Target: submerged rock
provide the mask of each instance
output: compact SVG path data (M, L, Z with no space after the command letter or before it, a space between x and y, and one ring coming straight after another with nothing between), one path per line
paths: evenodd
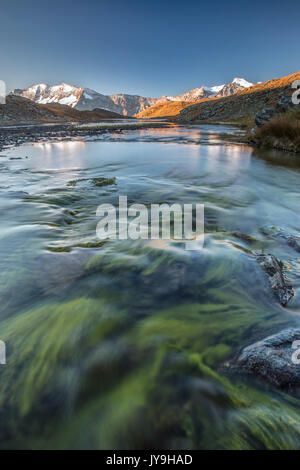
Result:
M262 228L261 231L264 235L266 235L271 238L277 240L279 240L285 243L296 251L300 253L300 237L296 236L284 231L283 229L276 227L272 227L268 228Z
M266 273L269 277L272 288L275 293L280 301L281 305L286 306L289 302L294 296L295 292L292 286L287 284L285 276L283 275L281 263L271 254L257 254L257 260Z
M75 180L72 180L68 182L68 186L76 186L78 183L83 182L89 182L93 184L94 186L103 187L101 186L115 185L116 183L116 178L114 177L112 178L96 177L94 178L83 178Z
M230 369L235 372L242 373L249 373L262 378L274 385L281 388L294 388L300 386L300 368L297 350L300 348L300 329L289 328L277 334L270 336L243 349L240 355L234 363L230 365ZM299 341L299 344L295 344L294 341Z

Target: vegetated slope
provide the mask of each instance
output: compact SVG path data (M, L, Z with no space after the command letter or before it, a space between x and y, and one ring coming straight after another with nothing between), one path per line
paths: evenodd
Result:
M222 92L226 94L231 94L253 84L242 78L235 78L232 83L225 85L219 85L211 87L207 87L195 88L179 95L173 96L164 96L157 98L144 97L139 95L120 94L104 95L92 89L74 86L64 83L57 85L50 86L44 83L36 84L24 89L17 89L13 90L12 94L24 97L32 100L39 104L48 104L57 103L63 105L67 105L78 110L87 110L91 111L98 108L110 111L127 116L133 116L155 104L167 101L182 101L195 102L200 99L215 96Z
M79 111L68 106L55 103L44 105L38 104L26 98L14 95L8 95L6 98L6 104L0 105L0 123L35 122L54 122L75 120L76 121L92 121L96 122L104 119L119 118L124 118L124 116L108 111L100 109L97 109L93 111Z
M300 153L300 105L298 109L294 109L276 116L264 125L257 129L252 139L257 146L265 148L273 148Z
M205 121L214 122L219 121L238 122L242 123L248 121L252 121L256 113L267 107L274 106L282 96L290 96L294 91L291 86L294 81L300 79L300 72L296 73L282 78L270 80L239 92L231 96L206 100L202 100L195 104L180 110L177 119L187 121Z
M8 95L6 98L6 104L0 105L0 122L4 123L17 122L31 121L46 122L60 120L62 119L56 114L47 109L43 108L39 105L28 99L17 96Z
M180 111L186 107L191 106L195 102L179 101L164 101L166 102L159 103L152 106L137 114L135 117L148 119L153 118L158 118L169 117L178 115Z
M173 96L162 96L159 101L179 101L196 102L202 99L206 98L228 96L234 94L239 91L243 90L250 87L255 84L242 78L235 77L231 83L227 84L217 85L209 87L203 86L199 88L195 88L187 91L181 94Z
M246 90L255 85L242 78L235 78L232 82L226 85L225 84L211 87L206 87L196 88L177 96L162 96L159 102L144 110L134 116L138 118L158 118L174 116L187 107L192 105L198 102L202 102L216 98L233 95L239 91Z
M52 103L46 104L39 105L44 109L59 116L70 120L87 121L94 122L105 119L124 119L124 116L113 112L97 108L92 111L81 111L66 105L62 105L57 103Z

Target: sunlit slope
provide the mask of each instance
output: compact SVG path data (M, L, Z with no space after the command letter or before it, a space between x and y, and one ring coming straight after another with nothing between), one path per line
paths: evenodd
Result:
M142 111L135 116L138 118L157 118L174 116L179 114L181 110L196 103L195 102L177 101L164 101L166 102L158 103Z
M183 109L179 112L178 118L187 121L201 120L214 122L219 121L252 121L257 112L265 108L275 106L283 96L291 96L294 90L291 86L293 82L300 79L300 71L296 73L282 78L270 80L266 82L261 83L250 88L239 92L234 95L223 98L204 100Z
M58 103L51 103L47 104L41 104L40 107L63 118L81 121L98 121L102 119L110 119L114 118L117 119L124 118L124 116L111 111L106 110L104 109L96 108L92 111L87 110L85 111L76 109L71 107L67 105L63 105Z
M135 116L139 118L152 118L173 117L177 116L179 119L191 121L195 120L218 121L243 121L252 120L257 112L264 108L275 105L283 95L291 95L294 90L291 86L293 82L300 79L300 70L299 72L280 78L267 81L238 92L231 96L215 98L208 98L202 99L196 102L174 101L167 101L153 105Z

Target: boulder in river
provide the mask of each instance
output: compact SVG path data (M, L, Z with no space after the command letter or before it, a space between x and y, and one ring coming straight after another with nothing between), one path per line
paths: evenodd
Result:
M300 386L300 350L300 329L290 328L270 336L243 349L239 357L230 365L230 369L239 373L248 373L264 379L275 386L282 388L296 388Z
M263 234L268 236L268 237L285 243L299 253L300 253L300 237L296 236L285 231L279 227L265 227L267 228L262 228L261 231Z
M295 295L295 291L291 285L287 284L286 279L282 271L282 265L276 258L276 257L270 254L257 254L257 260L268 276L273 290L279 299L282 306L286 306L289 302Z

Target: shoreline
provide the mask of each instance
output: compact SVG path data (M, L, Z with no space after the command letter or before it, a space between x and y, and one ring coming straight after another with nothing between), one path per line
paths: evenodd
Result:
M256 136L251 133L251 125L250 127L243 123L231 122L226 122L218 121L214 122L210 121L173 121L179 124L188 125L201 125L199 124L222 126L233 126L245 131L245 134L241 135L237 134L226 134L223 136L226 141L229 138L234 140L237 143L244 144L253 147L254 149L275 150L280 152L281 151L295 156L300 155L300 151L294 146L293 142L280 139L275 139L260 141L254 137ZM252 130L256 124L253 123Z
M4 125L0 126L0 152L12 146L14 147L19 146L25 143L37 143L43 141L48 141L60 139L63 141L72 139L78 137L82 137L102 135L108 133L121 133L127 130L135 130L153 128L168 128L175 124L166 122L158 123L148 123L116 124L90 125L79 127L77 122L75 126L74 123L31 123L24 123L14 124L10 126Z
M234 127L244 131L244 133L225 133L221 135L223 139L230 142L249 146L255 149L260 149L281 151L296 156L300 154L300 152L293 149L293 145L283 144L278 138L271 146L266 143L258 143L253 135L249 135L249 129L245 125L234 122L230 122L218 121L214 122L208 121L181 121L172 119L161 122L136 122L120 124L115 124L109 121L104 124L98 124L90 122L77 124L79 122L32 122L6 123L0 124L0 153L11 146L14 147L19 146L25 143L37 143L44 141L71 140L75 138L101 135L109 133L121 133L127 130L133 130L157 128L169 128L173 126L187 126L208 125Z

